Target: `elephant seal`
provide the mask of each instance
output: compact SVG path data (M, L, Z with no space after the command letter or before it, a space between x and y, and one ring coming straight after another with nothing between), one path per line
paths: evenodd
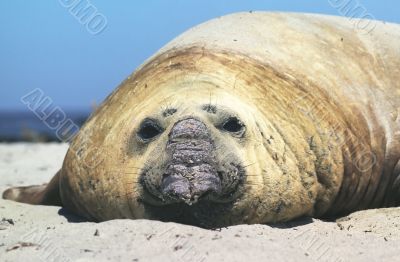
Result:
M121 218L140 218L179 222L207 227L215 227L246 223L270 223L286 221L303 216L323 217L340 215L362 209L400 205L400 140L399 125L400 85L400 25L374 21L375 29L367 33L354 27L352 19L320 15L285 13L252 12L234 14L214 19L191 29L168 44L148 60L119 86L92 115L72 141L61 169L48 185L8 189L3 198L35 204L60 205L90 220L99 221Z

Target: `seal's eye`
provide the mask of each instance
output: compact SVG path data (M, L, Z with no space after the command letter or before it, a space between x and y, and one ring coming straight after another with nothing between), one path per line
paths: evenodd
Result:
M142 140L147 141L159 135L162 131L162 129L154 120L150 119L145 119L140 126L139 130L137 134Z
M234 117L230 117L222 126L222 128L226 131L233 133L240 134L240 135L243 134L244 129L244 125L238 118Z

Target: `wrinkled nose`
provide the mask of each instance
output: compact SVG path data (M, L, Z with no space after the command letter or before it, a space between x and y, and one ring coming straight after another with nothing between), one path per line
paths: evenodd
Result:
M191 118L188 118L175 123L169 134L169 139L167 145L167 152L170 157L170 162L174 165L192 166L199 165L204 163L213 164L215 160L213 145L209 131L205 124L199 120Z
M167 145L167 151L170 158L169 164L163 176L161 186L161 192L166 199L177 201L183 201L189 204L197 202L200 198L209 194L218 194L221 190L221 182L216 169L215 170L216 162L215 152L210 133L206 125L202 121L192 118L189 118L176 122L169 134L169 139Z

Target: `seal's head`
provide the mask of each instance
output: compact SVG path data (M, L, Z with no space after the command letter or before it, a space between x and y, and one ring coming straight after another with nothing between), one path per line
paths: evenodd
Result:
M147 163L142 174L142 182L147 191L153 196L167 204L184 202L189 205L195 204L200 199L207 199L215 201L225 201L234 195L238 185L244 174L243 169L240 164L240 160L234 154L230 155L220 154L229 150L229 146L222 144L218 151L210 131L204 122L191 116L175 123L168 134L168 140L162 153L161 160L154 163L154 158ZM154 120L146 119L139 130L138 137L146 142L158 135L162 130ZM236 134L243 134L245 126L236 118L232 118L222 125L221 129Z
M246 176L245 166L240 151L240 144L245 140L246 126L236 112L209 104L200 104L192 102L191 105L187 105L185 112L178 112L185 107L169 108L156 117L147 117L142 120L132 138L131 144L138 148L151 147L147 155L140 173L140 183L143 188L143 195L142 200L150 216L160 219L179 221L187 223L204 225L216 220L215 216L224 216L230 207L241 194Z

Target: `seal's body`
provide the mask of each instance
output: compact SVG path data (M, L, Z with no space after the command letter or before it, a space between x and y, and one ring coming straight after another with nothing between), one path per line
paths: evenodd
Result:
M362 209L400 205L400 141L398 108L400 104L400 26L374 21L373 30L367 31L354 28L357 20L319 15L253 12L229 15L209 21L192 29L175 39L147 61L115 90L91 117L72 142L61 170L48 185L10 189L3 194L5 198L36 204L59 204L91 220L101 221L118 218L146 218L180 222L205 226L223 226L242 223L262 223L284 221L305 215L318 217L343 214Z

